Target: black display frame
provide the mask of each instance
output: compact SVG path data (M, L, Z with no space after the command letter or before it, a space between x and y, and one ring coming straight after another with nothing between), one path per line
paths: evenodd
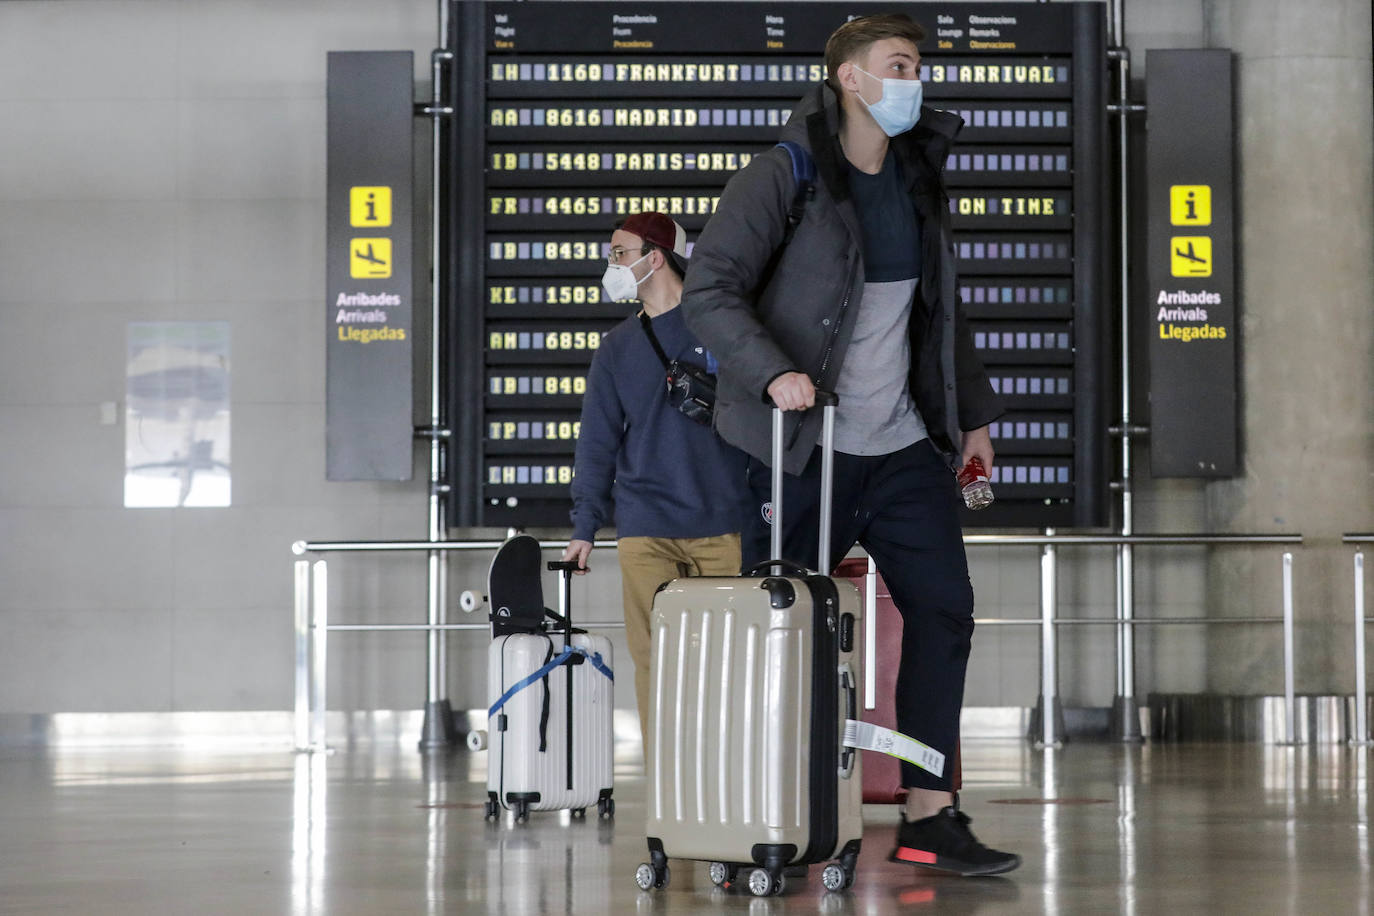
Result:
M508 365L509 353L491 354L483 346L492 325L536 323L554 316L598 326L626 315L625 305L593 300L602 266L594 257L509 260L493 272L492 243L605 240L617 215L564 213L540 226L531 214L491 214L492 198L614 197L618 194L717 195L730 169L631 170L620 186L603 180L617 169L499 168L495 156L590 154L683 152L752 155L771 147L779 127L740 126L729 135L688 127L669 139L656 129L576 124L576 113L623 103L639 111L683 111L695 98L699 109L787 109L812 82L792 80L711 80L711 65L734 63L795 68L794 76L814 76L826 36L848 16L888 11L890 6L868 3L511 2L453 3L450 43L456 53L450 98L458 100L447 138L449 239L446 293L449 413L452 417L449 521L452 526L567 527L568 498L540 499L538 487L489 488L488 463L508 466L521 447L485 439L489 416L575 415L577 396L496 396L488 390L494 376L538 375L538 365ZM953 200L991 195L1055 200L1055 215L1026 225L985 212L953 213L957 241L975 245L1003 238L1046 248L1032 266L1014 250L961 262L961 287L1036 285L1071 289L1070 301L968 302L967 311L975 331L1019 323L1031 334L1057 321L1069 330L1070 348L1043 348L1056 362L1037 362L1034 355L999 353L989 370L1007 389L1008 424L1066 418L1068 445L1041 440L999 444L998 502L963 521L979 528L1098 527L1108 514L1106 407L1112 396L1108 260L1107 79L1105 4L1098 2L1039 4L906 3L931 34L922 50L929 100L971 116L954 154L1022 153L1046 158L1038 170L954 167L946 174ZM693 85L616 79L609 67L706 65ZM531 123L539 102L568 122L552 139ZM527 443L531 466L562 464L557 445ZM629 16L629 47L613 49L609 25L615 16ZM587 364L564 352L545 374L584 373ZM1036 84L999 79L1017 66L1045 68ZM497 108L526 111L524 127L492 124ZM763 16L781 19L779 47L765 47ZM975 48L968 24L975 15L996 34ZM693 238L706 216L676 213ZM523 63L530 82L488 80L497 68L518 78ZM989 73L976 66L998 67L998 94L988 97ZM1034 485L1015 482L1052 473L1056 482ZM593 64L612 79L591 79Z

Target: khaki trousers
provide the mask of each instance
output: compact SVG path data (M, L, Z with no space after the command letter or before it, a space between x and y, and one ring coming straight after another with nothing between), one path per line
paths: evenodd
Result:
M654 595L661 584L672 579L688 576L736 576L740 574L741 551L739 533L695 539L646 537L625 537L618 540L618 552L622 575L624 611L628 647L635 670L635 685L642 740L647 742L650 701L650 617Z

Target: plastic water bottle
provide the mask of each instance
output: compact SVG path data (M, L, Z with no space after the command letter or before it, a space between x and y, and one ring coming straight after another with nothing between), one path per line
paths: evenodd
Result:
M974 457L958 472L957 479L966 505L969 509L976 510L984 508L992 503L995 498L991 487L987 472L979 458Z

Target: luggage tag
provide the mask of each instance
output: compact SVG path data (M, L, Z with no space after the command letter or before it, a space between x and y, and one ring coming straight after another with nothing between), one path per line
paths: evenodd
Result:
M917 766L938 777L943 775L945 764L945 755L917 740L888 728L852 719L846 719L843 746L887 754Z

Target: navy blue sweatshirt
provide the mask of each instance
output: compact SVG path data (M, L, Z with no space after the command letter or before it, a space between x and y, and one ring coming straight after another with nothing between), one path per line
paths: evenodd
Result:
M614 520L618 536L701 538L739 531L749 501L746 485L746 456L720 439L711 428L692 421L668 403L664 369L635 315L605 333L589 371L576 450L572 518L574 539L591 540L600 528L610 523L614 499ZM653 330L669 359L683 359L714 370L714 361L686 327L679 307L652 319Z

